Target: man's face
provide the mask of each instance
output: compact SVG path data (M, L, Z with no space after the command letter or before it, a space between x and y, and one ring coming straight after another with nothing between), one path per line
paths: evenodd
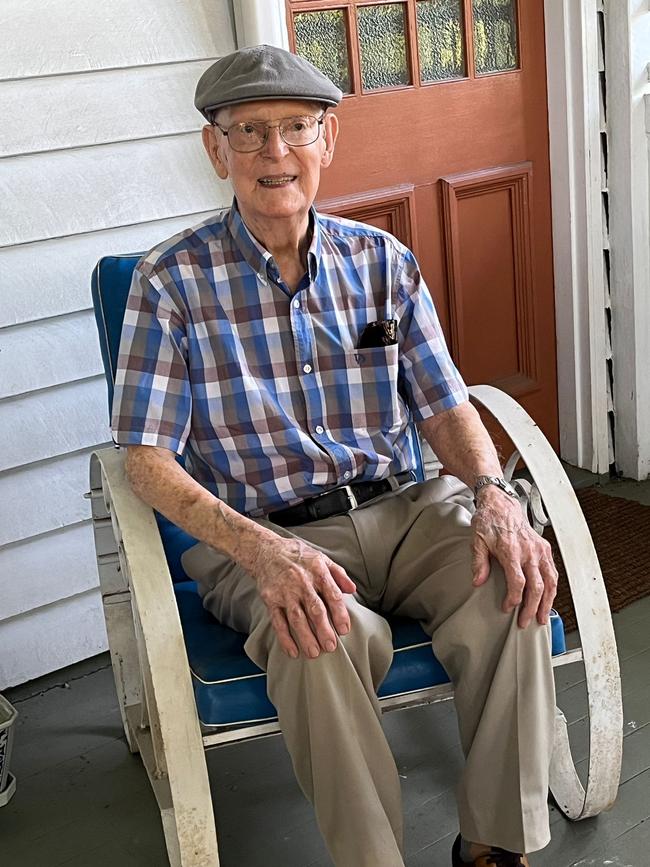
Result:
M326 113L317 141L305 146L291 147L282 140L277 127L270 129L266 143L260 150L250 153L243 153L233 150L227 137L215 126L205 126L203 130L203 143L218 176L223 179L230 178L243 218L256 223L274 218L304 217L315 199L319 183L321 169L328 166L332 159L338 128L337 117ZM312 103L293 100L275 100L246 103L222 109L215 120L224 129L241 122L260 121L276 124L283 118L299 115L321 116L324 110Z

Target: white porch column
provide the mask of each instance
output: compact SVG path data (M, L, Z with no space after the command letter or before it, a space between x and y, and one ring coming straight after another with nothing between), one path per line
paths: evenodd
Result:
M616 465L625 476L644 480L650 473L650 203L648 135L650 131L650 86L646 67L650 56L650 14L646 0L605 0L608 109L610 151L609 161L612 335Z
M269 44L288 49L289 47L286 23L286 9L284 0L233 0L238 49L259 44Z
M606 473L609 466L606 369L606 334L601 187L600 112L598 48L598 0L545 0L547 71L553 227L560 439L560 455L570 463L597 473Z

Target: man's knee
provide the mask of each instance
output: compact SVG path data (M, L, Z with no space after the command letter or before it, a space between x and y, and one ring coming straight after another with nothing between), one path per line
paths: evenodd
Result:
M330 676L334 678L340 677L342 670L353 668L367 687L376 690L384 678L392 661L392 634L387 620L359 603L354 597L346 596L345 600L350 620L350 631L338 637L336 649L330 652L322 650L315 660L302 654L296 659L291 658L283 651L268 617L258 624L247 640L246 651L272 678L312 680ZM260 647L264 647L264 659L260 654Z

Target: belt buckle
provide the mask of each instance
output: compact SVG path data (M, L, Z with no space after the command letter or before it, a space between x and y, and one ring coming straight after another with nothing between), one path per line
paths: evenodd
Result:
M359 505L356 497L350 485L344 485L338 489L345 492L348 498L349 511L355 510Z

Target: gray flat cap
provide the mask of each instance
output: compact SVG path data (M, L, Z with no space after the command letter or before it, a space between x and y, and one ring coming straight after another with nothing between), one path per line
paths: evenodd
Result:
M261 100L282 99L313 100L335 107L340 101L343 93L323 73L305 59L282 49L267 45L259 45L237 51L220 59L204 72L197 85L194 102L197 109L210 121L213 112L219 108L235 104Z

